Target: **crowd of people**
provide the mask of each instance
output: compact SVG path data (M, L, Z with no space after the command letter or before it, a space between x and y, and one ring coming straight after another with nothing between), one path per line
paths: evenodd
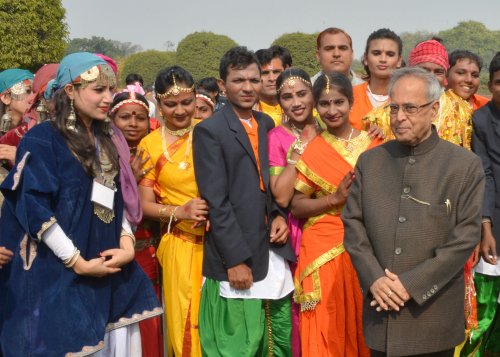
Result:
M497 260L500 243L500 197L495 186L500 175L500 51L489 64L489 97L478 95L483 59L464 48L449 53L438 37L417 44L405 62L401 38L389 29L378 29L368 37L362 60L364 75L353 72L352 38L341 28L327 28L318 35L316 58L322 70L313 76L295 66L287 48L275 46L253 52L244 47L233 47L221 57L219 78L206 77L196 82L187 70L177 65L162 69L147 87L139 73L127 74L125 88L118 88L116 62L105 55L83 52L66 55L59 64L46 64L34 74L21 68L0 71L0 159L2 163L0 234L0 356L148 356L495 356L500 353L500 265Z

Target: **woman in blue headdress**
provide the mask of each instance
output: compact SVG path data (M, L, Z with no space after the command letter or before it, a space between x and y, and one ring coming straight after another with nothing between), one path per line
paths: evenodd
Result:
M117 142L117 133L113 134L107 115L116 81L115 75L107 62L91 53L76 53L67 56L61 61L56 80L52 85L54 90L55 118L36 126L25 135L18 148L15 166L0 187L5 197L0 220L0 245L15 253L10 261L0 269L0 356L86 356L96 353L102 356L140 356L140 334L136 322L158 315L162 312L149 280L133 260L135 239L130 226L140 220L137 202L131 199L131 172Z
M25 112L30 106L29 102L34 76L30 71L22 69L8 69L0 72L0 101L4 109L0 113L1 118L0 123L0 134L2 135L11 129L19 125Z

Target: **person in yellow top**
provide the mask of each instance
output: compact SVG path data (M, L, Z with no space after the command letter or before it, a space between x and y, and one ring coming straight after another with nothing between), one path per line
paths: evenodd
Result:
M158 259L163 271L163 290L165 305L167 328L167 347L168 355L185 356L201 356L201 350L198 329L198 316L202 276L203 242L204 229L208 208L206 201L200 198L194 175L192 149L192 133L195 122L193 118L196 106L196 101L193 77L181 67L173 66L160 71L155 81L156 97L160 114L165 118L162 127L152 132L141 141L138 148L144 150L144 154L150 156L143 167L154 167L151 171L147 172L140 183L139 190L145 218L161 221L163 234L157 252Z
M259 96L259 100L254 107L254 110L263 112L271 117L275 123L275 127L279 126L282 122L284 117L284 113L278 101L277 96L276 80L280 74L287 68L292 67L292 57L287 49L279 46L272 46L271 48L258 50L255 54L261 66L261 70L262 90Z
M446 81L446 73L449 68L448 55L445 47L438 41L433 39L419 43L410 53L408 60L409 66L417 66L425 69L435 75L443 88L443 92L440 98L440 108L438 114L433 122L440 137L446 140L470 150L471 136L471 119L473 110L469 103L463 99L451 89L445 91ZM390 128L390 118L387 106L372 109L363 119L366 128L373 125L379 126L385 136L386 141L394 139L394 136Z

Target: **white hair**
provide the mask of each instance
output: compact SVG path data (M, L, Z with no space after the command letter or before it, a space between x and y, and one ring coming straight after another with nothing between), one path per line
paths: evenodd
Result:
M406 67L394 71L392 74L389 86L389 97L392 97L393 88L398 81L403 78L408 77L412 77L420 79L426 83L427 91L426 95L428 101L438 101L442 92L441 86L435 75L419 67Z

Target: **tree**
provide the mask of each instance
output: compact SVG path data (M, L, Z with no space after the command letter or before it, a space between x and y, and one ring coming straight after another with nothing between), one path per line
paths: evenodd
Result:
M129 56L124 60L123 67L120 67L119 75L120 83L123 87L126 76L131 73L138 73L143 77L145 85L152 84L155 79L157 74L160 70L172 65L176 64L176 52L165 52L154 50L149 50L142 52L136 53Z
M231 48L238 44L227 36L215 34L211 32L196 32L187 36L180 41L177 47L177 63L191 73L195 80L198 80L208 76L219 77L219 66L221 57Z
M445 46L447 47L448 52L459 49L466 49L479 55L484 61L488 65L495 54L500 48L500 31L494 31L490 30L482 23L474 21L468 21L466 22L459 22L458 25L448 30L440 31L438 34L439 37L443 38Z
M25 68L34 71L44 64L49 63L59 62L64 54L68 32L66 23L64 22L65 12L60 0L1 0L0 5L0 36L1 40L0 63L0 70L11 68Z
M312 76L320 70L320 66L317 62L315 55L316 49L316 39L318 34L308 34L297 32L295 33L290 33L284 34L274 40L272 44L284 47L288 49L292 56L293 66L300 67Z
M102 37L93 36L90 38L77 38L69 40L66 50L66 54L83 51L103 54L114 59L118 59L142 50L141 46L127 42L121 42L119 41L106 39Z

